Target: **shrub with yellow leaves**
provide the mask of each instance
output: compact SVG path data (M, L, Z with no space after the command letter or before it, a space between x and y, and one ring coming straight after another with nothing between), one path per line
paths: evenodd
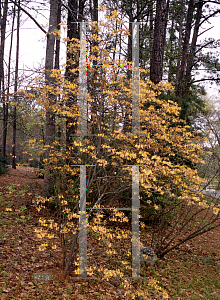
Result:
M54 189L54 196L47 199L40 198L36 199L38 209L42 209L47 202L52 204L57 213L53 220L41 220L42 227L54 232L59 235L63 254L63 266L66 274L71 272L73 263L76 256L78 236L79 198L79 165L87 165L87 200L91 207L111 207L113 203L118 201L120 205L131 206L131 187L132 165L140 165L140 186L142 225L143 230L154 229L146 233L152 236L152 243L158 256L162 256L183 242L204 232L209 228L214 228L219 217L219 203L212 206L199 190L203 180L199 177L195 168L196 164L201 163L199 142L186 126L182 125L179 118L180 108L173 101L167 101L157 98L162 92L172 89L170 85L162 82L157 85L143 79L140 80L140 135L132 135L131 119L125 116L132 116L132 80L125 76L127 72L128 64L120 58L113 58L112 52L107 47L109 40L114 40L114 30L109 32L107 38L103 26L110 28L108 23L118 20L117 14L109 15L109 21L105 24L100 25L98 39L99 48L98 55L95 59L99 65L92 66L94 58L92 55L93 51L87 50L88 106L88 136L83 137L73 136L71 145L67 148L56 140L51 150L49 159L44 160L44 169L53 181ZM67 104L69 96L78 94L79 83L71 81L64 77L60 70L52 70L53 86L43 85L42 80L38 79L34 88L38 91L38 103L45 112L49 108L48 91L58 97L53 109L57 116L65 118L72 118L73 125L78 122L79 110L77 103L73 103L70 108ZM116 228L106 228L106 214L98 212L92 214L92 209L87 215L88 224L87 228L88 234L92 234L109 246L108 255L114 255L113 245L122 239L129 239L131 232L121 227L120 233ZM128 215L122 214L114 210L109 210L112 214L110 220L121 224L129 221ZM188 234L185 226L194 226L200 214L204 217L199 230ZM106 277L124 277L118 270L112 271L103 268ZM217 214L215 220L207 223L204 215L206 211ZM79 51L79 41L74 41L70 51ZM72 74L79 72L74 62L67 61L73 65ZM118 34L128 34L122 25ZM182 242L178 241L179 233L183 233ZM152 282L152 286L159 290L156 282ZM67 245L70 240L70 250L68 255ZM47 237L52 239L54 237L51 232ZM145 70L140 70L144 79ZM42 247L44 250L47 245L43 243ZM167 299L166 292L163 299ZM37 235L43 236L42 232ZM130 254L128 250L128 259Z

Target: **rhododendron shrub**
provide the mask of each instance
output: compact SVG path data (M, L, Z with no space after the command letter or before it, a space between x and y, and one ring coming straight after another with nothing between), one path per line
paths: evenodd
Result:
M99 29L98 42L97 57L93 57L92 50L87 49L87 113L88 135L84 137L73 135L71 145L65 146L65 133L62 144L57 136L54 145L45 145L43 149L50 148L50 158L44 160L44 171L53 179L54 195L49 198L37 197L36 202L38 210L44 208L46 203L50 203L56 213L54 218L41 219L42 231L37 234L43 238L51 238L51 242L43 241L42 250L50 245L55 247L52 240L54 231L60 237L63 254L63 265L66 274L71 272L73 263L77 258L79 206L80 165L87 165L87 207L106 208L117 205L131 206L132 165L139 165L139 175L141 210L141 227L143 231L149 238L148 244L152 243L157 253L163 255L171 249L183 223L179 222L182 216L187 225L192 221L199 211L203 212L208 209L218 218L219 212L218 203L214 206L203 196L199 189L203 181L198 175L196 168L190 168L202 162L200 155L201 148L197 137L192 134L179 118L180 109L176 103L157 98L162 93L172 89L172 85L162 82L156 85L146 79L146 70L140 70L140 134L136 135L132 133L132 80L126 75L131 66L120 58L114 57L108 46L109 39L114 38L114 27L110 27L108 23L117 20L121 22L114 13L106 24L101 24ZM79 90L79 80L68 80L60 70L52 70L53 86L45 85L42 78L37 79L34 87L38 92L37 100L45 114L49 106L48 93L53 94L57 100L53 107L57 121L61 118L71 118L73 127L79 123L79 102L73 103L70 108L67 104L70 95L78 96ZM130 222L128 215L112 210L107 219L105 211L96 210L87 212L88 221L87 228L88 234L95 233L98 240L105 240L107 245L112 249L117 240L118 233L115 228L105 227L107 221L117 221L121 229L119 238L131 238L130 229L123 229L122 223ZM71 48L67 51L80 51L79 40L73 40ZM110 277L115 274L120 277L124 277L122 273L104 271ZM127 35L127 31L122 27L116 34ZM78 74L79 68L73 68L70 72ZM108 38L103 28L109 28ZM93 66L93 59L97 60L97 65ZM91 275L95 271L95 267L89 271ZM114 255L114 250L108 250L110 254ZM74 62L67 62L75 66ZM88 39L92 38L88 33Z

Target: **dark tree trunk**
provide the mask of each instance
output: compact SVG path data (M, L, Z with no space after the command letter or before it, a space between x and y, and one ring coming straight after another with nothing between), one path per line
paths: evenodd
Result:
M174 51L173 46L174 48L173 43L174 39L175 41L174 26L175 22L173 18L172 20L172 24L170 30L170 40L169 38L170 46L169 60L168 77L168 82L173 82L174 80L174 74L175 70L174 65L174 57L173 53Z
M91 133L93 134L97 134L98 126L97 121L98 123L98 116L97 112L98 104L98 100L99 98L96 92L97 85L96 81L97 81L98 72L97 67L97 61L98 60L94 59L92 65L93 63L94 72L92 75L92 95L95 101L91 103ZM93 0L92 3L93 4L90 10L92 14L91 16L93 24L94 24L93 30L93 34L97 36L98 38L98 0ZM94 39L92 42L92 54L95 58L96 57L98 56L98 52L96 49L97 45L98 47L98 43L99 42ZM98 108L101 109L101 107Z
M13 129L12 148L12 168L15 169L16 169L16 127L17 119L16 121L17 116L16 107L18 101L18 97L17 93L18 89L18 76L19 58L19 47L20 29L20 9L18 6L17 13L17 37L16 54L16 58L15 75L14 94L14 98L15 102L13 110ZM20 7L20 0L18 0L18 4Z
M176 72L176 83L177 81L179 76L181 60L182 50L183 31L183 26L184 14L182 13L176 21L179 25L178 32L179 30L178 45L177 57ZM182 8L184 4L183 5L183 0L181 0L179 6L180 7Z
M55 56L55 60L54 67L55 69L59 69L60 67L60 37L57 37L56 40ZM61 22L61 4L60 0L58 0L58 4L57 21L57 30L59 31L61 28L60 24Z
M6 143L7 127L8 109L8 105L5 101L5 96L4 85L5 87L4 80L4 58L5 40L6 24L7 18L8 4L8 0L5 0L3 10L3 14L0 14L1 20L0 18L1 26L0 53L0 95L3 105L3 133L2 148L2 152L3 156L6 156Z
M58 37L56 38L55 55L55 59L54 68L59 70L60 68L60 37ZM62 1L58 0L58 4L57 21L57 30L59 31L61 28L60 24L61 22L61 2ZM61 148L62 138L62 132L60 124L58 124L57 133L58 140L59 144L58 146L59 150ZM60 95L58 95L57 100L58 102L60 99ZM60 117L60 115L57 116Z
M1 24L0 25L1 32L0 49L0 90L2 94L4 90L4 86L2 85L4 78L4 58L5 40L6 24L7 18L8 4L8 0L5 0L4 2L3 13L4 14L0 15L1 19L0 20Z
M163 54L164 52L166 40L166 34L168 21L169 15L169 10L170 0L167 0L165 11L165 17L164 26L163 41L163 47L162 45L163 49Z
M71 46L71 39L73 38L80 39L80 23L71 23L74 22L81 22L84 18L84 14L85 0L78 2L74 0L69 0L69 6L72 11L68 11L68 36L69 40L68 45ZM72 234L70 245L70 251L67 258L66 255L66 249L64 249L63 262L63 266L65 266L64 275L64 279L70 273L72 268L72 264L76 255L76 250L78 247L78 234ZM71 64L67 65L66 72L66 76L68 79L73 81L77 79L79 74L72 74L70 71L71 68L77 68L79 65L79 58L75 52L74 56L67 52L67 59L72 60L71 63L74 61L75 65ZM72 118L67 118L66 125L66 143L67 151L71 143L71 139L70 141L71 134L76 134L76 129L77 131L76 125L69 125L77 120L75 120ZM70 96L67 105L72 105L77 103L77 99L75 95L71 97ZM65 248L65 242L63 236L63 245ZM77 210L78 213L79 206Z
M189 0L187 15L185 31L184 43L183 44L182 55L180 68L177 80L176 90L176 94L178 97L182 97L183 96L184 84L184 78L186 70L187 59L189 44L191 31L193 18L194 6L194 0Z
M154 31L154 36L152 53L150 69L150 79L153 83L157 84L158 83L162 80L163 68L164 45L165 41L166 25L167 24L166 20L167 12L166 0L157 0L156 7L156 13Z
M67 23L68 29L67 33L68 41L67 45L70 49L71 44L73 43L73 39L80 39L80 24L77 22L83 22L84 16L85 0L68 0L68 9L69 7L68 14ZM69 81L73 82L77 80L79 75L78 72L72 73L71 70L72 68L77 69L79 66L79 53L71 53L69 50L67 53L67 64L66 69L65 76ZM66 149L69 150L71 145L71 135L75 135L77 132L77 119L72 117L66 117ZM67 107L70 107L77 104L77 95L69 95L68 99L66 103Z
M129 32L128 41L127 58L128 64L131 64L132 62L132 22L134 22L132 12L130 9L129 16ZM129 106L128 108L125 104L125 109L123 125L123 131L124 133L129 132L130 129L131 131L131 121L129 118ZM132 73L130 69L128 67L127 72L127 79L130 79L132 75Z
M78 14L78 1L76 0L69 0L68 3L68 7L69 7L67 23L68 29L67 33L68 41L67 46L70 47L73 42L72 39L79 39L79 33ZM73 74L71 71L72 68L77 68L79 65L79 58L78 53L71 53L69 50L67 53L67 64L66 71L65 75L67 79L71 81L75 81L76 80L78 76L78 72ZM76 124L76 119L71 117L67 117L66 120L66 146L67 150L69 150L71 145L71 136L72 134L76 134L77 129ZM75 95L69 95L66 105L69 107L76 105L77 101L77 96Z
M152 59L152 55L153 43L154 25L154 20L153 5L153 0L151 0L151 1L149 5L149 12L150 16L149 25L149 40L150 60Z
M129 17L129 29L128 44L128 49L127 54L128 52L127 57L128 63L132 63L132 24L134 21L132 14L130 14ZM132 71L128 70L127 77L130 78L131 78L131 72Z
M93 0L93 20L94 22L98 22L98 0Z
M187 62L186 73L184 81L185 84L184 89L184 94L186 94L190 91L189 90L191 82L191 75L194 62L194 60L196 49L196 44L197 42L200 25L200 23L202 15L202 10L204 3L202 0L200 0L198 4L197 12L196 15L196 19L194 29L193 36L191 44L190 51L188 55Z
M53 84L53 80L50 75L50 71L54 68L54 63L55 41L55 35L51 34L57 29L58 1L50 0L50 9L49 30L47 36L46 56L45 63L45 78L46 84L51 85ZM49 106L46 113L46 125L45 142L48 147L45 153L45 158L49 160L49 155L51 152L51 147L55 139L55 116L52 107L55 101L54 96L48 93L49 102ZM51 177L45 173L44 179L43 192L43 197L50 197L53 193L53 183Z
M8 65L7 84L7 91L6 102L5 104L5 99L4 97L3 106L3 147L3 151L4 157L6 154L6 145L7 137L8 121L8 117L9 99L10 87L11 63L12 50L13 40L14 25L15 19L15 4L14 6L13 16L12 23L11 34L11 38L9 52Z

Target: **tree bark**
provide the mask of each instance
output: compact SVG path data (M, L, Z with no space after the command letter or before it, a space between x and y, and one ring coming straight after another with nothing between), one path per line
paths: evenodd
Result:
M2 85L4 78L4 56L5 42L6 24L7 18L8 4L8 0L5 0L4 2L3 13L4 14L0 15L1 19L0 18L1 25L0 23L1 32L0 30L1 35L0 46L0 90L2 94L4 90L4 86Z
M153 9L154 3L153 5L153 0L151 0L149 4L149 15L150 13L149 21L149 44L150 56L150 60L153 58L152 57L153 42L154 28L154 14ZM151 65L151 61L150 62L150 66Z
M166 19L167 14L166 11L167 11L166 0L157 0L156 7L156 15L155 19L154 36L152 54L151 60L150 71L150 79L153 83L157 84L158 83L162 80L163 69L163 65L164 47L165 42L166 24L167 24Z
M197 12L196 15L196 19L194 29L193 36L191 44L190 51L188 55L187 62L186 73L184 81L185 84L184 89L184 95L188 93L189 91L191 80L191 75L194 62L194 60L196 49L196 44L197 42L200 25L200 23L202 15L202 10L204 3L202 0L200 0L198 4Z
M67 35L68 38L67 47L71 48L70 47L73 42L72 39L79 39L79 26L77 22L78 22L78 1L76 0L68 0L68 5L69 9L68 11L67 26L68 28ZM79 65L79 58L78 53L71 53L69 50L67 53L67 64L66 69L65 76L69 81L73 81L77 79L78 75L78 72L73 74L71 71L72 68L77 68ZM77 134L76 133L77 129L76 124L76 119L68 116L66 118L66 146L67 152L70 148L71 144L71 135ZM76 105L77 101L77 96L75 95L69 95L66 105L69 107Z
M84 13L85 0L79 2L75 0L69 0L68 4L69 8L68 15L68 23L67 21L68 29L68 36L69 40L68 42L68 46L71 46L72 40L73 38L80 39L80 35L79 31L80 27L80 24L75 22L82 22ZM65 266L64 275L64 279L71 272L72 264L76 255L76 251L78 247L78 234L72 234L70 245L70 251L67 257L66 256L65 242L63 236L63 266ZM78 73L72 74L70 70L79 66L79 59L78 54L74 53L67 52L67 60L69 60L69 64L67 64L66 72L65 76L71 81L76 80L79 75ZM66 145L67 151L71 145L71 134L76 134L77 130L76 125L71 125L71 123L76 123L76 119L67 116L66 125ZM71 106L77 103L77 97L74 95L70 95L66 106ZM79 206L76 211L79 212Z
M129 11L129 32L128 41L127 58L128 64L131 64L132 62L132 22L134 22L131 8ZM123 125L123 132L125 133L129 132L130 129L131 131L131 125L130 127L131 121L129 118L129 106L128 108L126 104L125 106L125 109ZM132 73L130 69L128 67L127 72L127 79L131 79Z
M19 47L20 29L20 0L18 0L18 4L17 17L17 37L16 54L16 58L15 75L14 94L14 101L15 103L13 109L13 129L12 148L12 168L15 169L16 169L16 127L17 119L16 121L17 115L16 106L18 101L18 97L17 93L18 89L18 76L19 58Z
M178 97L182 97L183 96L184 84L184 79L186 68L188 51L190 38L191 31L193 18L194 6L194 0L189 0L187 15L185 31L185 35L184 40L182 54L181 63L178 77L177 81L176 90L176 94Z
M183 32L183 26L184 14L182 13L179 17L177 23L178 21L179 26L179 30L178 43L177 60L176 69L176 83L179 77L180 67L181 62L182 48ZM183 7L183 0L181 0L179 6L182 7Z
M14 7L12 23L11 34L11 38L9 52L8 65L7 84L7 90L6 103L5 100L5 96L3 95L4 96L3 101L3 144L2 148L3 150L2 152L5 157L6 155L6 145L7 139L8 121L8 117L9 99L10 88L11 62L12 51L13 39L14 26L15 18L15 4Z
M98 104L98 98L99 98L96 91L97 85L96 81L97 81L98 74L97 65L97 61L95 58L92 63L93 64L94 72L92 75L92 95L95 101L91 103L91 133L93 134L97 134L98 126L97 121L98 123L98 114L97 110ZM97 36L98 38L98 0L93 0L93 7L91 7L91 11L92 13L91 17L94 24L96 24L93 28L93 34ZM98 51L93 49L98 46L98 42L97 40L93 40L92 42L92 46L93 50L92 49L92 55L96 57L98 56ZM95 140L95 137L92 138ZM101 107L98 108L101 109Z
M6 144L7 124L7 103L5 103L5 99L4 82L4 58L5 40L6 24L7 18L8 4L8 0L5 0L3 9L3 13L4 14L0 15L1 19L0 18L1 25L0 23L1 27L0 51L0 95L2 100L3 106L3 131L2 148L2 152L4 158L6 155Z
M55 60L54 67L55 69L59 69L60 67L60 37L57 37L56 40L55 56ZM61 27L60 25L61 21L61 2L62 1L58 0L58 4L57 19L57 30L60 31Z
M50 72L54 67L55 38L55 35L52 33L57 29L58 1L50 0L50 10L49 29L47 35L46 57L45 62L45 80L47 85L53 85L53 80L50 75ZM49 106L46 113L46 125L45 142L47 146L45 153L45 158L48 159L52 150L51 149L52 144L55 140L55 115L53 111L52 106L56 100L52 94L48 93L49 102ZM48 198L53 194L53 184L52 179L49 174L45 174L44 178L43 191L43 197Z
M174 80L173 76L174 74L174 57L173 53L174 51L173 46L174 48L173 43L174 45L173 41L175 40L174 27L175 21L176 20L172 19L172 24L170 30L170 36L169 40L170 44L169 61L168 76L168 82L173 82Z

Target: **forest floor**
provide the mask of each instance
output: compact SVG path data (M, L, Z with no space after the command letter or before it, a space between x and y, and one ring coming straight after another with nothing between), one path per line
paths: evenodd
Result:
M38 179L32 168L22 167L17 167L16 171L10 168L8 174L0 175L0 290L0 299L37 299L41 300L56 299L130 299L129 296L119 295L120 290L116 283L111 285L102 279L88 279L74 280L70 278L63 280L61 262L63 258L57 237L57 249L42 251L38 249L41 243L35 233L35 229L39 227L38 221L43 212L39 212L30 204L35 194L39 193L43 183L43 179ZM168 293L169 299L188 300L205 299L216 300L220 298L220 228L198 237L170 253L151 267L142 266L142 273L149 279L132 281L133 291L144 289L148 290L145 297L136 299L166 299L161 296L160 287ZM41 281L33 278L33 274L38 272L50 272L54 274L53 278L48 281ZM111 258L106 262L102 253L102 246L98 246L97 262L103 265L108 264L115 264ZM88 238L88 242L95 244L94 239ZM151 279L157 280L157 285L152 283ZM129 249L130 245L123 248Z

